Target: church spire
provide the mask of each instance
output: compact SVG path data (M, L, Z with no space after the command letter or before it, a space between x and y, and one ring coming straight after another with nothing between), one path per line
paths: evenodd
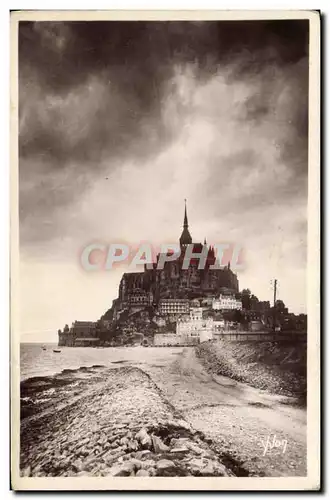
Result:
M180 245L187 245L192 243L192 238L189 231L188 226L187 208L186 203L187 200L185 198L185 204L184 219L183 230L180 239Z
M186 201L188 200L184 199L185 205L184 219L184 223L183 225L184 229L188 229L188 221L187 212Z

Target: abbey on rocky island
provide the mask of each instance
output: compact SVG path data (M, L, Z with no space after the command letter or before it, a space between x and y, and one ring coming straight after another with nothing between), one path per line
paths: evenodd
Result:
M150 266L145 266L142 272L125 273L122 277L119 288L119 297L112 302L111 315L113 320L119 319L123 310L144 306L152 306L157 307L162 299L188 299L214 297L224 290L231 295L239 292L239 285L237 276L230 268L230 263L220 268L212 269L216 261L216 252L212 246L208 247L205 239L203 243L193 243L188 224L187 208L185 203L183 230L179 240L181 251L180 257L176 260L165 262L160 270L157 265L161 255L157 255L157 261ZM207 245L207 257L203 269L199 269L199 258L192 258L187 269L184 269L183 263L185 251L189 245L192 249L194 254L201 254Z

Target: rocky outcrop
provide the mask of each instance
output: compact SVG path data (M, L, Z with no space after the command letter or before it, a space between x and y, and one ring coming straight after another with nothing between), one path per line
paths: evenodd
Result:
M291 342L268 341L264 342L232 342L224 340L203 343L195 348L196 354L209 373L227 376L237 381L247 383L254 387L278 394L296 398L298 404L306 405L307 389L307 344L295 339Z
M98 382L81 398L66 405L60 400L61 406L54 407L53 411L24 419L21 428L21 474L27 476L223 476L233 475L221 462L205 440L203 434L194 430L166 400L147 374L136 368L121 368L103 371L103 383Z

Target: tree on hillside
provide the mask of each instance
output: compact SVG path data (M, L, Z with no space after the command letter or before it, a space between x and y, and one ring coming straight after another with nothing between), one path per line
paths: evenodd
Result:
M250 297L250 310L256 311L258 308L259 298L252 294Z
M277 312L282 313L284 312L286 307L283 301L279 299L277 301L276 299L275 307Z
M236 311L235 309L234 316L234 321L240 323L242 322L244 316L243 315L241 311L237 309Z
M241 293L242 307L246 310L250 310L251 306L251 293L250 289L243 289Z

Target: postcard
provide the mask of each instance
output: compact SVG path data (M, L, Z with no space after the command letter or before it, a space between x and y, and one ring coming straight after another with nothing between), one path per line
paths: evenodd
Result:
M320 81L320 15L317 11L18 11L11 14L11 480L13 490L318 490L320 486Z

